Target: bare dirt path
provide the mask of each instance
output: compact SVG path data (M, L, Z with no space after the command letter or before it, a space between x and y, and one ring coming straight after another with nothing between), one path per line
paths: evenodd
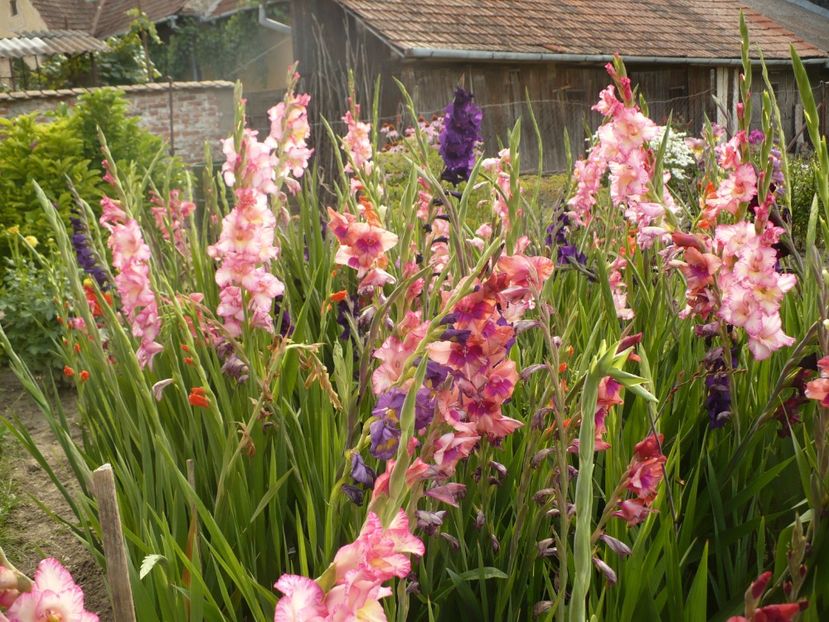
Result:
M0 495L14 495L10 503L4 503L12 508L0 526L0 541L10 561L30 577L40 559L52 556L62 562L85 592L85 605L88 610L99 613L101 622L109 622L112 618L103 574L83 545L72 533L49 517L33 500L33 496L51 510L70 521L74 518L63 497L37 463L16 441L10 434L6 433L0 440L4 444L0 453ZM0 415L16 416L29 431L39 448L62 482L71 490L77 486L60 447L39 410L20 385L12 372L3 367L0 371ZM61 395L62 405L71 421L76 413L74 392L66 390ZM0 499L0 506L9 499Z

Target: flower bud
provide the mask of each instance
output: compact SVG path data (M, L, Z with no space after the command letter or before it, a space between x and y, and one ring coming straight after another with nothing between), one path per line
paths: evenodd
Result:
M495 472L495 476L499 481L503 479L507 475L507 471L506 467L502 464L498 462L494 461L490 461L489 465L491 469Z
M606 534L602 534L599 539L607 544L609 549L618 555L623 556L629 556L632 552L630 548L626 544L621 541Z
M418 510L416 513L417 524L417 528L421 530L428 535L433 535L442 524L446 511L431 512Z
M476 516L474 525L476 529L482 529L485 524L485 514L479 509Z
M598 557L593 557L593 562L597 569L604 574L606 578L611 585L615 585L617 582L617 576L615 572L611 567Z
M535 604L533 608L533 612L534 616L538 617L542 615L548 611L556 604L552 601L546 600L548 601L540 601Z
M553 538L546 538L536 543L537 550L539 557L554 557L557 553L557 548L553 546L554 540Z
M551 488L547 488L537 491L532 497L535 502L539 505L543 505L549 500L554 497L555 493L555 489Z
M496 536L493 534L490 535L491 546L494 552L498 553L500 549L500 543Z
M460 548L460 543L458 539L450 534L443 532L439 534L441 538L448 542L453 551L458 551Z
M531 462L531 466L533 469L537 468L545 459L555 451L555 449L551 447L545 448L539 451L532 457Z

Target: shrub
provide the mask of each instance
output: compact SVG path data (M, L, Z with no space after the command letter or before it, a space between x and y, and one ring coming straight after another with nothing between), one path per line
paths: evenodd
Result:
M40 123L34 113L10 119L0 119L0 226L6 228L18 225L22 234L44 239L52 234L36 196L32 181L38 181L48 198L57 206L64 221L68 223L68 212L73 200L68 183L70 182L87 201L96 203L99 196L99 173L85 156L83 140L73 128L69 118L60 118ZM0 256L8 253L8 237L0 238Z
M789 170L790 174L789 181L791 188L791 198L792 236L796 244L802 247L805 242L809 218L814 197L817 191L817 181L818 161L813 155L804 157L794 157L789 160Z
M14 349L32 369L40 372L63 366L56 354L61 330L57 320L59 309L55 302L55 289L49 273L39 262L23 249L28 244L14 234L11 241L12 256L4 258L2 281L0 288L0 321ZM29 237L29 243L37 242Z
M105 136L116 165L135 166L139 172L152 169L151 179L160 187L169 179L171 183L181 183L184 169L180 159L169 157L165 152L163 139L142 128L138 118L129 114L128 103L122 92L116 89L99 89L80 96L75 107L62 107L47 119L41 119L35 113L10 119L0 119L0 226L6 228L19 225L21 234L44 239L52 234L36 198L32 182L37 181L48 198L57 205L64 222L68 223L68 211L73 202L70 185L74 186L81 198L96 208L101 195L103 169L98 127ZM7 237L0 240L0 256L8 254Z

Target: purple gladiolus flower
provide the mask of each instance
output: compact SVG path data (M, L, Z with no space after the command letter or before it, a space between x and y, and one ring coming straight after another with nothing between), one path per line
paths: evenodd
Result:
M711 350L707 353L703 361L708 373L705 380L706 388L705 406L709 416L711 429L722 428L731 417L731 399L730 384L725 361L723 348L719 347ZM736 363L736 357L732 354L732 368Z
M362 484L368 488L373 488L376 477L375 471L366 465L361 455L355 453L352 457L352 461L351 476L356 482Z
M455 92L454 101L447 106L443 128L440 135L440 154L445 164L445 169L441 178L454 184L468 179L475 162L475 144L481 140L480 129L483 115L482 111L473 101L473 94L459 87Z
M87 227L78 210L73 208L70 217L70 221L73 231L71 241L75 251L78 265L97 282L99 286L102 290L107 288L109 284L109 278L106 272L99 263L98 258L92 247Z
M749 144L754 145L759 144L765 140L765 135L763 131L758 129L755 129L750 132L748 136L748 140Z
M362 505L364 498L364 491L359 487L348 484L342 484L342 490L354 504L359 506Z
M399 389L392 389L381 395L372 413L378 419L370 424L370 453L379 460L387 460L393 457L397 450L401 433L399 422L400 413L405 399L405 392Z
M424 387L418 390L415 403L415 430L421 430L427 427L431 422L434 416L435 408L435 402L430 389Z

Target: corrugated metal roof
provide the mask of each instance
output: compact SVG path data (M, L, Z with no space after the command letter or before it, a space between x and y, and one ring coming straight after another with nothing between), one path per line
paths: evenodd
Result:
M16 37L0 38L0 58L19 58L35 56L45 56L57 54L74 54L97 51L103 51L108 48L104 42L82 31L54 30L56 31L27 32L19 33Z

